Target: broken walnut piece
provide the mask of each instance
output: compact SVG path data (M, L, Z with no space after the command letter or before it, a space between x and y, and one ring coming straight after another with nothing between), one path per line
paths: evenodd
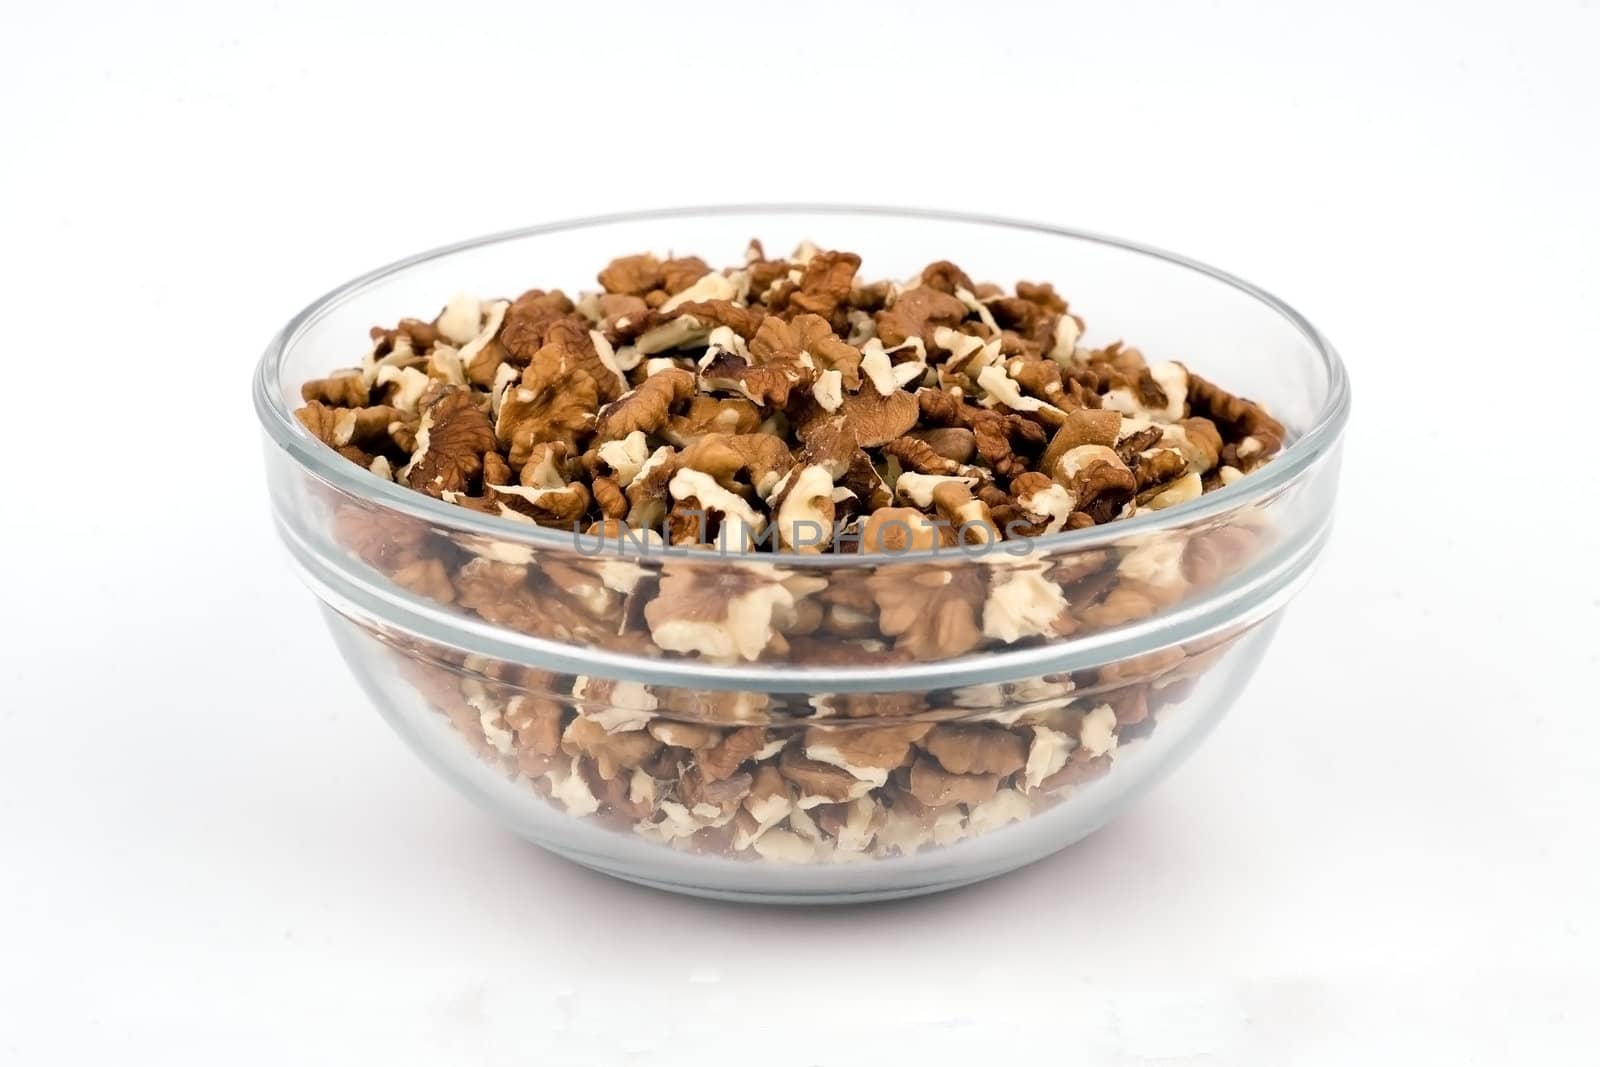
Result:
M438 496L446 492L464 492L481 472L483 454L494 449L496 443L494 429L472 394L464 389L444 387L423 410L417 437L418 449L405 468L404 480L408 487Z
M984 580L977 568L890 564L878 567L865 581L879 608L879 628L885 636L896 638L896 647L908 651L919 660L934 660L962 655L976 648L982 641L979 613L984 596Z
M934 340L933 331L939 326L956 327L967 315L966 305L954 295L924 285L900 293L889 308L878 312L874 317L878 337L886 348L892 348L912 338L920 338L924 345L932 347Z
M706 782L716 782L729 777L747 760L751 758L767 744L767 731L764 727L750 726L731 731L710 747L696 754L696 764Z
M503 350L507 359L519 366L527 365L536 351L545 345L549 332L557 321L565 320L576 310L571 302L560 290L549 292L535 289L527 291L517 298L505 312L501 329L495 340Z
M607 292L642 297L660 287L663 279L661 262L652 254L645 253L616 258L597 275L597 281Z
M520 382L506 385L500 399L493 434L512 466L521 469L536 446L548 442L561 442L576 454L579 439L593 429L599 394L593 378L559 345L546 345L538 350L522 373Z
M873 511L862 524L860 531L861 551L868 553L889 553L924 552L955 545L955 533L946 525L935 525L924 512L918 508L896 507L880 507Z
M957 774L992 774L1004 777L1022 769L1027 761L1027 746L1022 737L1002 727L976 724L941 724L934 727L921 742L922 746L947 771Z
M779 626L787 620L798 598L818 590L827 580L788 576L770 564L733 564L712 558L706 563L665 564L657 595L643 609L653 639L663 650L692 653L719 660L756 660L779 633Z
M803 752L808 759L839 767L859 780L870 781L877 786L885 785L889 772L905 763L913 742L921 740L933 727L928 723L909 723L904 725L868 727L845 727L822 725L809 727L804 735Z
M993 774L961 774L948 771L933 758L918 758L912 766L908 781L909 792L919 801L931 808L945 807L956 804L975 805L991 799L997 791L1000 776Z
M805 808L821 803L839 803L854 799L871 788L871 782L864 782L842 768L806 757L794 747L787 747L779 757L778 768L782 776L796 787L800 795L799 804Z
M636 431L655 432L665 423L672 408L690 399L695 394L696 380L694 373L679 368L669 368L646 379L630 391L600 411L596 428L596 440L600 442L621 439Z
M1269 457L1283 447L1286 436L1285 428L1258 404L1230 393L1198 375L1187 374L1190 400L1195 414L1208 417L1227 438L1245 452L1244 442L1254 441L1258 444L1249 453L1262 458Z
M831 319L850 296L853 278L861 263L860 256L847 252L828 251L815 254L806 263L796 290L789 295L788 308L796 312L816 314L825 320Z
M302 399L307 403L318 402L333 407L358 408L367 406L369 397L368 385L359 369L336 372L328 378L309 381L300 386Z
M566 727L561 740L562 748L570 755L585 755L596 761L600 777L607 779L617 778L622 771L640 767L660 748L660 742L647 732L640 730L610 732L594 719L580 714Z

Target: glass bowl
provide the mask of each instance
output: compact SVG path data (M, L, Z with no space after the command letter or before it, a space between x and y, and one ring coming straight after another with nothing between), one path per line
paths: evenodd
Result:
M765 206L687 209L587 219L517 230L438 249L375 271L325 295L292 319L266 350L254 381L275 524L352 669L383 715L427 764L524 838L587 866L638 883L710 897L787 902L858 901L918 894L975 882L1033 861L1092 833L1188 755L1241 692L1330 531L1349 388L1337 354L1307 321L1276 298L1225 273L1164 252L1090 234L1007 220L883 208ZM776 249L808 240L860 254L863 278L908 277L935 260L951 259L976 278L1052 280L1088 323L1087 344L1127 337L1153 359L1174 359L1268 408L1288 430L1284 450L1248 476L1179 506L989 550L742 557L616 542L599 547L572 534L456 507L374 476L317 441L294 418L301 383L354 362L371 327L436 307L455 292L514 295L530 285L580 292L611 257L651 249L737 263L751 236ZM1002 592L1069 606L1072 633L988 619ZM888 639L888 631L926 633L920 643ZM982 639L941 641L952 626Z

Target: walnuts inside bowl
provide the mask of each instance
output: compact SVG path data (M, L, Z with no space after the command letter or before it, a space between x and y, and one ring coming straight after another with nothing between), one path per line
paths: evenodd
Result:
M599 271L595 292L531 289L510 300L455 296L436 315L375 327L361 364L303 384L298 420L311 435L378 478L503 523L455 525L348 493L325 496L333 541L402 588L502 628L579 648L581 668L504 662L457 645L351 619L384 649L361 669L401 677L489 764L561 809L682 850L789 863L903 856L1021 821L1101 776L1234 645L1256 640L1249 625L1201 640L1175 640L1087 668L940 687L903 684L895 669L1072 638L1154 615L1240 571L1272 534L1243 509L1221 521L1167 524L1078 548L1037 551L1041 539L1181 506L1249 475L1285 446L1286 429L1262 408L1171 361L1153 361L1123 342L1086 346L1083 322L1048 282L987 285L942 260L904 281L863 279L858 255L805 245L778 259L752 241L742 264L716 270L697 257L622 256ZM708 689L651 675L668 658L712 664L884 670L882 687ZM650 662L623 682L583 657L593 648ZM519 539L514 524L562 533Z
M1080 344L1085 325L1049 283L1019 282L1013 291L974 281L952 262L937 261L906 282L861 279L859 256L802 245L790 257L772 259L753 241L742 265L714 271L699 257L622 256L598 272L599 289L572 299L559 290L530 289L512 300L455 296L434 318L375 328L362 364L304 384L298 419L314 436L375 475L460 507L624 547L712 548L754 559L790 555L947 551L953 558L998 549L1026 554L1024 541L1180 505L1247 475L1284 445L1285 429L1259 405L1228 392L1174 361L1151 362L1121 341L1095 349ZM877 578L831 595L800 577L731 569L709 590L667 566L661 585L686 594L658 597L636 613L655 650L748 660L784 653L782 638L818 612L921 659L958 655L989 643L1058 636L1135 617L1152 600L1128 581L1051 596L1053 574L958 574L942 565ZM380 567L403 585L505 624L584 641L583 624L552 621L528 588L526 561L506 553L401 551L384 542ZM1218 549L1195 538L1177 560L1147 559L1168 586L1192 581ZM591 607L635 590L592 572L578 604ZM577 571L555 576L563 593L585 584ZM627 626L603 636L627 649Z

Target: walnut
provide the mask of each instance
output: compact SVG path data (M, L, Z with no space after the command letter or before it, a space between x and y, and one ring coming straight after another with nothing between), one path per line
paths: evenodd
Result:
M971 430L958 427L940 427L932 429L914 431L908 436L926 443L937 454L947 460L963 465L970 464L976 451L974 435Z
M1027 761L1027 748L1021 736L1002 727L982 725L941 724L932 728L921 745L945 770L957 774L992 774L1004 777L1022 769Z
M317 402L335 407L357 408L366 406L369 401L369 387L360 369L337 372L328 378L309 381L301 386L302 399L308 403Z
M816 858L816 850L814 846L793 832L776 829L764 834L754 841L753 848L765 860L782 863L807 863L814 862Z
M1081 409L1070 412L1052 437L1039 462L1039 471L1054 478L1062 458L1070 451L1086 445L1094 445L1112 448L1117 444L1124 420L1117 412L1089 409Z
M1040 472L1032 471L1020 475L1011 482L1011 489L1016 503L1026 518L1022 524L1008 527L1008 532L1025 536L1036 536L1053 533L1066 528L1071 515L1076 509L1076 499L1070 491Z
M396 584L430 599L444 603L450 603L455 597L450 575L443 562L437 559L419 559L404 564L394 569L389 576Z
M625 491L630 507L625 521L631 528L648 528L657 525L666 513L666 500L670 483L677 472L677 459L674 450L666 445L655 450L639 468Z
M545 607L541 597L528 585L528 568L479 557L472 559L460 568L455 577L457 602L489 621L521 632L536 632L542 623Z
M920 285L953 295L960 289L974 291L976 287L969 276L956 265L948 260L941 260L930 264L924 268L918 278Z
M681 452L678 458L678 466L709 474L723 487L735 490L742 480L760 496L765 497L773 491L784 474L788 473L795 463L793 457L783 440L772 435L759 433L737 434L709 433L698 438Z
M495 433L487 417L468 391L445 387L423 411L417 435L417 448L402 473L406 485L437 496L447 491L462 492L481 473L483 454L495 448Z
M1102 704L1085 714L1079 724L1078 743L1088 756L1095 757L1108 754L1117 747L1118 739L1116 734L1117 718L1115 711L1109 704Z
M774 496L775 520L780 541L786 547L802 553L818 553L828 546L835 516L833 495L835 491L834 481L826 467L814 464L804 464L795 467L784 480L782 487Z
M1184 475L1164 484L1156 484L1137 498L1140 511L1152 511L1174 506L1197 499L1203 494L1203 479L1198 472Z
M672 408L688 400L695 393L696 379L690 371L673 368L647 378L632 390L600 411L596 428L596 439L601 442L624 438L635 432L654 432L664 424Z
M871 781L862 781L844 769L806 757L794 748L785 748L779 759L778 768L783 778L794 785L798 792L796 807L800 809L811 808L823 803L841 803L863 796L873 787Z
M991 773L961 774L948 771L933 759L919 758L912 766L908 782L909 791L917 800L931 808L945 807L956 804L976 805L992 798L998 789L999 776Z
M793 377L798 370L825 372L831 370L839 372L841 387L854 390L860 387L859 370L862 353L835 335L827 320L815 314L799 314L788 321L772 316L765 318L750 339L750 355L759 365L785 368Z
M656 739L669 746L687 749L697 749L708 748L716 744L721 738L721 731L714 727L693 723L654 719L645 727Z
M1158 611L1166 599L1133 582L1125 582L1110 590L1103 599L1079 610L1078 615L1086 623L1100 628L1112 627L1146 618Z
M552 348L561 353L569 363L588 375L593 380L600 403L607 403L620 397L628 389L628 381L615 360L615 353L603 334L570 319L563 319L551 324L541 351Z
M619 777L623 771L637 768L647 761L660 747L660 742L644 731L610 732L594 719L579 714L566 728L561 739L561 747L569 756L586 755L595 761L601 777L608 780Z
M625 489L630 485L652 453L647 436L643 431L633 431L622 438L602 441L582 457L582 465L593 478L607 475L619 487Z
M626 340L632 340L641 332L649 320L650 310L644 299L636 295L605 292L590 294L580 301L578 309L613 344Z
M662 265L654 255L646 253L616 258L597 275L597 281L608 292L642 297L662 284Z
M1179 450L1166 448L1148 448L1135 454L1130 460L1124 456L1124 463L1134 471L1137 486L1141 493L1184 476L1189 466L1188 461ZM1200 474L1196 472L1194 477L1197 487L1200 481Z
M752 340L767 319L765 312L759 309L747 307L727 300L687 301L674 309L677 315L692 317L703 328L725 327L747 342Z
M848 772L855 778L881 786L887 781L888 773L905 762L912 744L928 733L932 725L925 723L881 727L850 727L812 726L805 732L804 753L807 759L836 766Z
M1039 789L1043 782L1057 773L1064 767L1077 741L1069 734L1040 725L1029 726L1032 734L1025 765L1022 786L1023 791L1028 792Z
M898 460L905 469L921 474L956 475L966 471L966 465L941 455L933 446L923 439L908 435L894 439L882 446L883 453Z
M1020 383L1009 376L1004 368L998 365L991 365L982 368L976 376L976 383L985 394L984 404L991 407L1002 406L1011 411L1030 416L1048 426L1060 426L1065 420L1066 412L1049 402L1023 393Z
M777 634L777 628L793 609L798 598L816 591L822 581L788 575L776 567L733 564L715 567L669 564L664 567L658 595L645 606L644 613L653 639L664 650L698 654L713 659L757 659Z
M816 822L820 829L834 839L836 857L864 853L870 846L886 818L886 811L870 796L863 796L847 804L824 805L817 808Z
M983 631L985 636L1008 643L1034 636L1057 637L1071 635L1077 624L1068 610L1068 601L1057 583L1047 578L1035 568L1004 571L997 569L991 580L990 590L983 609Z
M396 328L387 330L380 327L374 327L368 332L374 343L374 354L403 351L408 352L426 350L437 343L440 335L436 327L431 323L411 318L402 318Z
M883 635L896 638L896 647L906 650L920 660L934 660L961 655L978 647L983 637L978 621L978 610L984 598L983 578L969 568L908 565L881 566L865 581L880 610L879 625Z
M1047 312L1062 314L1068 310L1068 303L1057 294L1052 283L1034 283L1026 281L1019 281L1016 286L1017 297L1030 302ZM1001 317L997 311L997 318Z
M914 384L925 377L928 369L927 349L920 338L913 338L893 348L886 348L880 339L872 338L864 343L860 351L860 371L878 394L889 395Z
M672 295L677 295L687 290L703 277L712 272L712 268L699 257L692 256L668 259L660 264L660 286Z
M1006 414L990 409L965 404L958 398L946 393L925 388L918 391L916 397L923 415L937 425L964 427L972 431L977 451L996 473L1003 477L1011 477L1027 469L1027 459L1016 454L1016 445L1029 450L1045 443L1046 433L1039 424L1017 414Z
M724 488L711 474L685 467L681 456L677 469L668 485L668 491L680 506L680 513L692 519L697 527L712 531L711 518L715 518L718 530L733 521L753 535L760 535L766 524L766 517L739 492ZM695 539L699 543L705 542L705 537Z
M895 481L895 494L897 498L908 501L920 508L927 509L934 507L934 494L941 488L954 485L963 487L970 491L977 483L977 478L952 475L923 475L912 472L904 472Z
M526 365L537 350L545 345L549 332L556 322L566 320L574 310L572 303L559 291L530 290L517 298L506 311L501 330L496 339L504 351L507 359L518 365Z
M520 485L489 485L494 499L509 509L527 516L539 524L561 528L576 528L575 524L587 513L592 497L589 489L582 482L573 482L564 486L552 488L532 488Z
M1032 814L1032 805L1022 793L1014 789L1001 789L994 797L971 808L968 813L967 832L974 835L989 833L1012 822L1025 819Z
M1137 489L1137 479L1111 447L1100 445L1081 445L1066 452L1053 470L1047 472L1072 495L1075 510L1089 515L1097 523L1110 522L1132 498Z
M738 392L760 407L782 407L788 403L790 390L799 383L809 380L809 373L798 364L788 367L751 364L732 351L713 349L700 367L699 384L704 392Z
M634 347L641 354L650 355L703 344L712 330L697 317L682 311L681 307L695 302L686 298L685 303L673 312L671 316L646 330L635 339ZM660 314L651 316L651 321L658 319Z
M708 748L697 754L696 763L704 780L708 782L717 782L730 776L747 760L756 755L767 743L767 732L763 727L751 726L732 731Z
M391 512L346 504L338 506L334 516L334 536L339 543L369 565L386 574L436 555L435 540L427 524Z
M525 694L512 697L501 714L508 728L512 730L518 747L539 756L550 757L559 753L563 731L561 706L553 700Z
M947 527L935 526L923 512L915 508L881 507L871 513L860 528L861 550L867 552L901 553L930 551L942 545L954 545L954 532Z
M846 491L851 495L841 502L837 493L835 503L849 513L858 515L889 506L893 499L891 490L868 455L858 448L853 454L849 465L839 480L839 489Z
M1059 314L1046 305L1025 298L1020 295L1013 297L1000 297L984 302L997 324L1002 330L1011 331L1035 345L1041 353L1046 345L1050 343ZM1064 305L1052 291L1048 297L1064 309Z
M314 400L294 412L299 422L317 438L337 449L358 448L384 448L401 443L413 421L404 411L388 406L349 408L333 408ZM415 448L415 440L412 434L411 445Z
M740 270L726 273L712 272L703 274L691 284L672 295L659 305L663 314L689 303L708 301L732 301L742 299L748 283L748 275Z
M920 338L926 346L934 343L933 330L939 326L955 327L966 317L967 308L957 297L924 285L901 293L889 308L878 312L874 317L878 336L886 347L894 347L913 337Z
M1110 768L1112 757L1108 755L1094 756L1079 747L1072 752L1060 770L1046 778L1040 783L1039 790L1045 793L1053 793L1103 776Z
M748 773L734 774L713 780L707 777L703 765L696 765L683 772L677 784L678 799L696 816L716 825L733 818L739 810L739 805L752 789L754 777Z
M810 257L806 263L796 291L789 295L788 308L794 311L811 313L829 320L850 296L854 276L861 263L859 256L846 252L819 252Z
M580 772L577 758L565 764L553 764L545 774L551 785L551 797L562 804L570 815L581 816L594 814L599 808L600 802L588 785L585 776Z
M1190 537L1184 547L1181 558L1181 566L1184 577L1197 588L1207 587L1240 570L1260 548L1258 535L1249 530L1236 526L1225 526L1197 532Z
M669 415L658 431L661 437L680 447L689 445L710 432L737 436L756 432L762 423L760 410L746 398L695 395L681 414Z
M494 425L494 437L507 452L510 463L519 468L526 462L534 447L544 442L561 442L576 453L578 439L594 428L598 393L594 380L558 347L547 345L537 351L522 376L520 385L508 385L500 400L499 412Z
M868 388L855 393L845 394L842 398L840 413L852 427L860 447L867 448L877 447L902 436L917 424L918 404L914 396L900 389L886 396Z
M1286 436L1285 428L1260 405L1227 392L1198 375L1190 374L1184 369L1194 414L1206 417L1232 441L1239 442L1255 441L1256 445L1244 458L1254 455L1264 458L1269 457L1282 447Z
M1002 536L988 504L975 496L968 479L950 479L933 487L930 494L934 507L956 533L957 543L976 545L997 545Z

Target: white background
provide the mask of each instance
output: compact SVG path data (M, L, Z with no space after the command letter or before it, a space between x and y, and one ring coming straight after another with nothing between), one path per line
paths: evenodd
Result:
M1475 4L755 4L738 5L296 6L7 5L0 28L0 284L5 312L0 657L0 1063L719 1063L810 1064L1036 1062L1346 1064L1363 1055L1414 1063L1592 1063L1597 1027L1600 554L1594 523L1599 346L1600 12L1594 2ZM427 774L364 703L270 534L247 379L265 339L302 304L356 272L444 241L524 223L643 205L781 199L903 203L1002 213L1116 233L1189 253L1259 282L1304 310L1345 353L1355 385L1338 531L1254 684L1206 745L1171 779L1098 837L1015 875L943 897L849 910L785 910L708 904L617 884L523 846Z

